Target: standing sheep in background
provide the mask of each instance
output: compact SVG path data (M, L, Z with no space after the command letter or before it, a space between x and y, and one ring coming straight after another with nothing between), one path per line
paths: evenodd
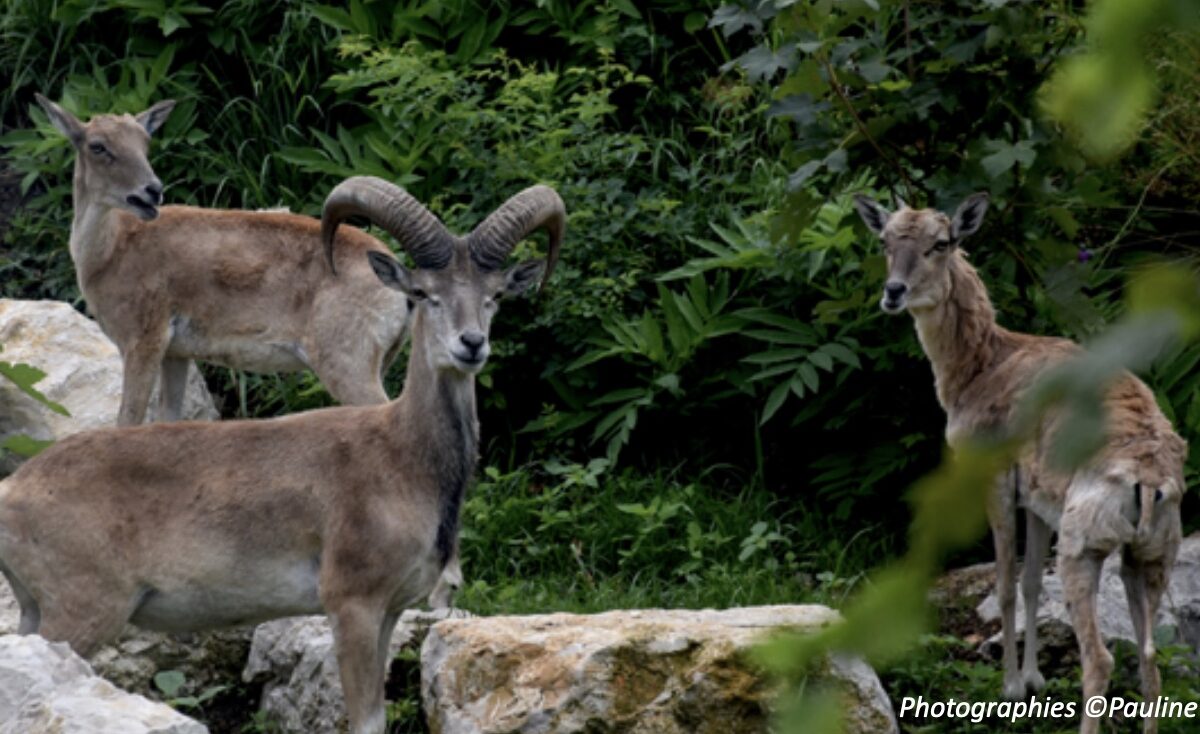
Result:
M1015 466L1001 477L989 503L988 514L996 551L997 593L1001 609L1005 697L1019 699L1045 685L1037 663L1037 613L1042 571L1052 528L1059 533L1057 564L1082 659L1084 699L1105 694L1114 664L1097 626L1096 600L1102 563L1112 552L1122 552L1121 571L1137 641L1142 692L1146 701L1156 701L1161 687L1153 637L1154 622L1181 539L1180 507L1187 447L1158 408L1152 392L1134 376L1125 372L1109 387L1104 400L1108 420L1105 446L1084 466L1069 474L1051 469L1048 440L1060 416L1048 415L1033 441L1023 449ZM984 284L957 246L962 239L978 230L989 203L986 193L969 196L952 217L932 209L915 210L903 205L893 214L868 197L857 196L854 203L865 224L882 239L889 270L881 305L887 313L911 312L923 347L932 364L938 400L947 414L946 438L952 449L973 437L997 433L1010 425L1021 397L1043 371L1080 353L1080 347L1069 340L1016 333L999 326ZM1026 618L1023 666L1018 670L1015 626L1016 509L1025 509L1028 536L1022 583ZM1080 729L1083 734L1098 732L1099 719L1082 715ZM1157 720L1145 718L1144 733L1157 732Z
M332 244L340 222L349 216L364 215L391 233L412 256L417 269L408 271L391 256L371 249L362 256L381 282L414 301L411 352L401 396L386 405L328 408L269 420L167 423L78 433L53 445L0 484L0 565L21 607L20 632L65 642L85 657L128 623L161 631L190 631L324 611L331 617L340 674L353 734L381 734L385 731L384 689L388 644L399 613L429 594L456 556L461 502L478 458L475 377L489 357L488 332L500 298L519 294L552 272L565 227L565 207L552 188L532 187L511 198L464 239L449 234L438 219L402 189L379 179L358 177L342 182L327 198L323 219L325 243ZM516 243L540 227L550 233L547 261L536 260L501 269Z
M333 397L345 405L363 405L387 402L381 375L400 350L408 326L406 295L379 283L364 253L388 254L386 245L357 229L345 228L336 242L343 273L336 275L322 259L321 224L311 217L285 213L210 209L185 206L160 206L163 188L147 160L150 137L166 120L175 102L164 101L137 115L98 115L86 124L39 94L37 101L76 150L70 250L81 292L100 325L121 351L124 372L118 426L142 424L156 379L162 373L160 418L170 421L180 417L189 360L196 359L254 372L279 372L312 369Z

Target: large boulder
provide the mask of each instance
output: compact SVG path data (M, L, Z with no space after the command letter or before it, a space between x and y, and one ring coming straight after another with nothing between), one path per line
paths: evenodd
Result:
M332 631L326 616L308 616L276 620L261 625L255 630L249 658L243 672L243 682L263 686L261 709L284 734L332 734L346 729L346 712L334 648ZM467 617L467 613L460 610L419 611L407 610L402 616L391 639L391 653L393 657L405 650L417 651L432 624L443 619Z
M91 658L91 665L97 674L124 690L153 697L160 695L153 682L156 673L172 670L183 672L186 682L177 695L196 695L212 686L228 684L236 680L249 652L252 629L246 628L191 634L163 634L127 626L122 635L110 644L102 646ZM0 580L0 636L16 633L19 620L19 607L7 583Z
M659 610L617 611L594 615L562 614L461 619L438 622L430 631L421 650L423 702L433 734L559 734L621 732L636 734L745 734L767 732L771 702L778 689L745 659L747 650L775 628L814 630L837 621L837 613L826 607L811 605L746 608L720 611ZM892 707L875 673L860 659L837 657L828 660L820 676L840 690L848 732L878 734L898 731Z
M35 387L53 401L64 406L71 415L64 416L54 412L19 390L7 380L0 378L0 442L14 435L26 435L39 440L56 440L80 431L115 425L121 396L122 360L116 347L103 333L97 324L63 302L0 299L0 361L31 364L47 374ZM189 374L183 414L189 420L211 420L219 417L202 378L192 363ZM20 459L9 454L0 458L0 474L12 472ZM150 420L158 414L157 386L150 402Z
M36 732L63 734L208 734L206 727L169 707L123 691L95 675L86 662L73 653L65 643L50 643L36 635L24 636L6 635L0 638L0 734L30 734Z

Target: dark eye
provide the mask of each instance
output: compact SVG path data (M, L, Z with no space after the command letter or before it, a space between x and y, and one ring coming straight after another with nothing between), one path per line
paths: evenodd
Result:
M948 241L937 241L933 246L929 252L944 252L949 249L951 243Z
M422 289L414 288L409 291L409 296L414 299L421 301L428 299L428 293Z
M106 154L108 151L106 147L103 143L97 142L91 142L88 147L93 154L100 155Z

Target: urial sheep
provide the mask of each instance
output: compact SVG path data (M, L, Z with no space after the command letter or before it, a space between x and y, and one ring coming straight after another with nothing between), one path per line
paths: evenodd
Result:
M1104 401L1108 419L1105 446L1087 465L1069 474L1051 468L1048 439L1062 415L1052 413L997 486L988 510L996 551L997 592L1002 614L1004 694L1011 698L1024 698L1027 688L1040 689L1044 683L1037 661L1037 612L1042 570L1052 528L1059 533L1057 565L1081 654L1084 699L1106 692L1113 664L1097 625L1096 599L1102 563L1112 552L1121 551L1121 570L1138 644L1142 692L1148 702L1156 699L1160 690L1152 628L1181 537L1180 504L1184 489L1183 468L1187 447L1158 408L1152 392L1134 376L1124 372L1108 389ZM969 196L952 217L931 209L915 210L903 205L893 214L866 197L856 197L855 204L866 225L882 239L889 271L881 304L886 313L910 312L921 343L932 364L938 400L947 414L946 438L951 446L1010 425L1022 395L1043 371L1080 353L1080 348L1070 340L1017 333L999 326L984 284L957 245L980 227L988 202L986 194ZM1022 588L1026 606L1024 663L1018 671L1015 625L1016 522L1019 507L1025 510L1028 534ZM1097 732L1099 719L1082 716L1080 732ZM1157 732L1157 720L1146 718L1144 732Z
M150 137L166 120L175 102L164 101L137 115L97 115L86 124L39 94L37 100L75 149L74 208L69 246L82 295L104 331L118 346L125 366L117 424L124 426L142 424L156 379L162 375L160 420L179 419L189 360L196 359L257 372L296 371L311 368L335 399L350 406L387 402L381 374L398 353L407 329L407 297L380 284L363 253L388 253L386 245L358 230L346 227L338 237L336 251L344 272L337 277L321 258L320 222L314 218L286 213L161 206L163 187L146 158Z
M249 623L324 610L331 617L341 678L353 734L382 734L385 728L384 693L387 644L400 611L428 595L456 552L461 502L476 465L478 437L474 378L489 356L488 333L499 299L521 293L544 271L543 284L554 267L565 226L564 204L552 189L535 186L512 197L466 238L451 236L436 217L403 190L376 178L351 178L332 190L325 205L324 232L329 242L346 216L364 215L390 232L412 256L417 269L407 270L390 255L371 250L361 254L381 282L414 301L411 353L400 397L384 405L327 408L268 420L164 423L79 433L52 446L0 483L0 565L21 607L20 632L67 642L83 656L120 632L126 622L154 630L183 631ZM504 259L520 239L542 227L550 231L548 257L502 269Z

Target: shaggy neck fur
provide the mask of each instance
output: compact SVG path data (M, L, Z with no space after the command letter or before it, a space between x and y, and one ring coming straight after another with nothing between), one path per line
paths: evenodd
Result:
M951 255L946 271L947 285L946 297L936 306L912 311L921 344L933 367L938 399L944 410L953 413L963 392L982 373L993 364L998 352L1003 331L996 323L995 314L985 287L977 273L960 252L956 251Z
M421 335L422 313L418 310L413 324L412 347L404 389L393 404L393 430L410 430L420 425L423 439L416 445L416 458L435 479L439 487L439 519L435 546L441 566L445 566L456 545L462 501L476 465L479 430L476 409L474 376L451 369L436 369L430 366Z

